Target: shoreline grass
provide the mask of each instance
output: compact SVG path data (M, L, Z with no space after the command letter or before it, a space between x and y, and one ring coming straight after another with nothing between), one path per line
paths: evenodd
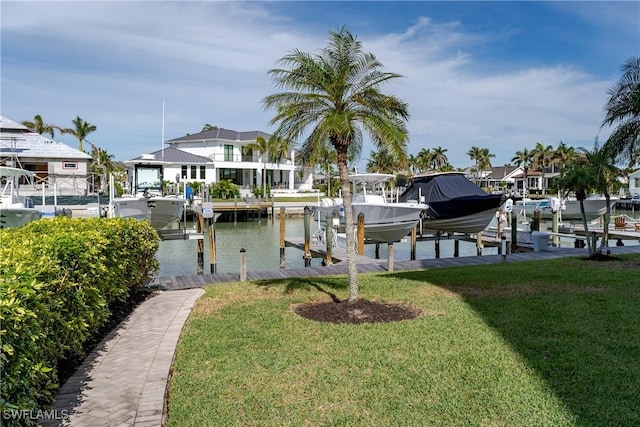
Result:
M640 255L619 256L620 261L596 262L573 258L484 266L472 266L360 276L361 296L372 300L406 302L424 311L418 319L387 324L341 325L318 323L297 316L291 309L292 304L329 299L328 292L346 295L346 277L335 277L266 281L211 286L197 304L181 335L169 389L169 426L204 425L563 425L640 425L640 304L640 286L637 279L640 263Z

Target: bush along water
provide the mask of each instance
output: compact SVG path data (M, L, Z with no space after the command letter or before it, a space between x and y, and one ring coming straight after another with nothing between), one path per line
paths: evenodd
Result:
M66 357L83 352L83 345L107 320L110 314L109 305L127 300L130 293L142 287L152 279L158 268L158 263L155 257L159 243L158 235L148 222L129 219L76 219L58 217L36 221L19 228L0 230L0 356L1 382L0 413L5 414L14 411L42 411L51 403L58 385L57 363ZM14 420L16 424L23 425L25 420ZM14 421L4 419L7 426Z

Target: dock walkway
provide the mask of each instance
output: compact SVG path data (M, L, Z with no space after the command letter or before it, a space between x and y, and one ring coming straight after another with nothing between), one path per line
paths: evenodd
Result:
M415 260L396 260L393 265L393 271L403 271L456 266L497 264L502 261L502 255L482 255L461 257ZM346 261L329 266L319 266L263 271L247 271L247 280L274 280L291 278L312 277L348 274L348 266ZM196 288L228 282L235 282L240 281L240 273L219 273L184 276L167 276L157 278L150 284L166 290L175 290ZM589 251L585 248L552 248L546 251L532 252L520 252L507 255L506 262L515 262L577 256L587 256ZM388 272L387 260L378 260L367 258L367 262L357 263L358 273ZM632 246L609 247L612 254L635 253L640 253L640 245Z

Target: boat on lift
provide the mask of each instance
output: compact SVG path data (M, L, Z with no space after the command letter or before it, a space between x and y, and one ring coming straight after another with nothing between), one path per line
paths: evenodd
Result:
M35 208L31 198L19 196L19 180L22 178L30 178L36 175L29 171L23 169L5 166L0 166L0 179L3 184L2 191L0 194L0 229L7 228L16 228L41 218L42 212Z

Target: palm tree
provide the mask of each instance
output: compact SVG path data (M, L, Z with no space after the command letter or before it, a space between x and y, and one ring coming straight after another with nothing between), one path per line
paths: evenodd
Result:
M495 157L495 155L491 153L488 148L481 148L479 153L479 157L476 161L477 165L477 171L487 171L491 170L492 165L491 164L491 158ZM483 177L487 175L483 175Z
M248 154L249 152L256 151L259 153L262 158L263 162L262 183L262 189L263 197L266 197L266 167L270 150L270 145L268 140L261 136L256 137L256 141L248 144L243 147L243 154Z
M601 126L617 126L606 143L613 154L623 160L629 159L640 147L640 57L629 57L621 68L622 74L615 86L607 90L609 99L605 107L605 118Z
M522 165L524 170L523 193L523 197L526 197L527 189L527 173L531 163L532 157L532 153L526 148L522 151L517 151L511 161L514 165L518 166Z
M432 150L431 157L431 163L434 170L440 170L442 166L448 163L448 159L445 153L449 149L445 149L439 146Z
M604 216L603 227L604 233L600 248L600 253L604 247L608 245L608 230L611 214L611 200L610 202L611 193L619 190L622 184L618 178L620 171L615 165L615 155L610 151L611 147L607 145L600 147L596 138L592 152L581 148L584 158L585 167L590 170L595 179L594 191L604 195L606 203L606 211Z
M542 177L542 194L545 195L546 194L545 181L545 169L551 165L553 151L553 147L549 145L545 147L544 145L538 142L535 147L531 152L531 163L532 167L540 170Z
M423 172L429 169L431 163L431 159L432 155L430 149L426 148L422 148L418 153L416 157L416 167L419 173Z
M77 116L72 122L75 128L71 128L61 129L61 134L70 134L77 138L79 142L79 146L78 147L79 151L83 151L83 142L90 133L96 131L96 126L89 123Z
M552 167L559 166L560 170L561 171L569 165L576 157L576 152L574 148L566 145L562 140L554 151L552 155L551 163Z
M201 131L202 132L218 129L218 126L209 124L210 123L206 123L203 127Z
M394 174L397 173L398 166L397 165L394 158L390 155L389 151L386 147L382 147L376 152L372 151L369 159L366 166L366 171L372 173Z
M55 134L55 130L61 130L59 126L49 124L45 124L41 116L39 115L35 115L33 121L23 121L22 124L34 132L43 135L47 134L54 138Z
M276 134L290 141L295 141L312 128L302 145L301 151L308 154L315 152L327 144L332 145L337 154L337 163L343 195L346 220L346 237L350 302L358 298L358 280L355 259L355 244L348 164L350 154L360 153L364 131L369 135L376 148L386 146L392 156L399 161L405 161L408 136L406 125L409 116L406 103L396 97L380 93L378 86L401 75L381 71L383 66L373 54L363 52L361 43L344 27L336 32L331 30L328 45L315 56L295 49L281 59L280 63L291 68L271 69L269 73L278 87L287 91L265 97L263 101L265 108L272 108L277 111L270 124L279 124Z
M482 149L476 146L472 146L470 150L467 153L472 161L475 161L475 168L476 180L475 178L476 183L476 185L478 180L479 164L479 160L481 159L482 155Z
M559 180L560 187L566 190L575 192L576 198L579 202L582 220L590 255L595 255L595 250L589 237L588 225L584 205L584 201L589 193L596 185L596 180L591 170L587 169L585 160L581 160L574 163Z

